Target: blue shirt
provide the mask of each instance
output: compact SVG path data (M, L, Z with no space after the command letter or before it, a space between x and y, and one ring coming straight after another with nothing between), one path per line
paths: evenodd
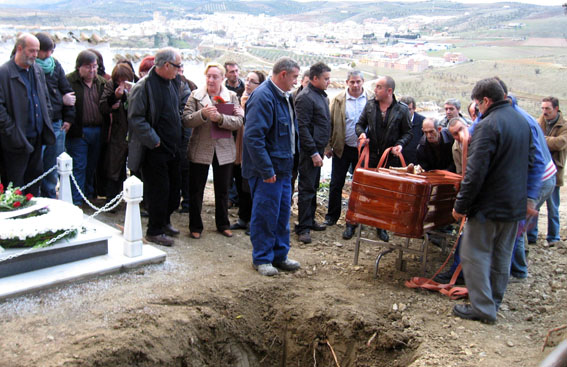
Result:
M40 101L37 86L37 82L35 78L34 67L30 66L27 70L20 67L16 64L20 76L26 87L27 92L28 118L28 123L26 126L26 138L34 138L40 135L43 127L43 119Z
M346 94L345 119L345 145L357 148L358 138L356 134L355 127L360 115L364 109L366 102L366 95L363 90L360 96L355 98L349 94L347 89Z

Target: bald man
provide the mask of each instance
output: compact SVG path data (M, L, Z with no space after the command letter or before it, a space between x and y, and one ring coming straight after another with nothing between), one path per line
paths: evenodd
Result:
M16 186L21 187L39 176L43 173L42 155L42 145L51 145L55 143L55 136L51 123L51 107L43 70L35 63L40 47L40 42L36 37L25 32L17 38L12 58L0 67L0 175L4 184L11 182ZM39 194L39 182L26 189L26 193Z

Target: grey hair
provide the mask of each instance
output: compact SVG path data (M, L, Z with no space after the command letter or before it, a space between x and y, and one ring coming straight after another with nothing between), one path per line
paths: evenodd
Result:
M461 103L458 99L452 98L445 100L444 104L448 104L452 105L457 108L456 109L460 111L461 107Z
M466 128L468 125L464 119L462 117L458 116L459 117L455 117L450 120L449 121L447 126L449 127L453 127L454 126L459 122L461 122Z
M362 72L360 70L352 69L348 71L347 76L347 81L351 79L353 77L360 77L364 82L364 77Z
M433 122L434 128L436 130L438 130L440 123L439 119L432 117L428 117L423 121L428 120L429 120Z
M176 49L171 47L167 47L157 51L154 62L156 67L160 67L164 66L166 62L175 62L176 60L177 55L179 55L179 51Z
M272 70L272 74L275 76L283 71L290 72L294 70L292 69L298 69L299 71L300 67L299 64L294 60L288 57L280 57L275 63Z

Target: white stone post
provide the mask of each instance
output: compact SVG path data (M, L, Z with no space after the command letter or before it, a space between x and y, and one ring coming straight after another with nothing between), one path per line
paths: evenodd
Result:
M143 244L142 239L142 229L140 211L139 205L143 198L143 184L136 176L131 176L123 183L124 195L124 199L127 203L124 227L124 255L128 257L136 257L142 255L142 248Z
M60 180L59 195L59 199L72 204L73 203L71 189L70 180L70 176L72 172L73 164L73 160L66 152L62 152L57 158L57 171L59 175Z

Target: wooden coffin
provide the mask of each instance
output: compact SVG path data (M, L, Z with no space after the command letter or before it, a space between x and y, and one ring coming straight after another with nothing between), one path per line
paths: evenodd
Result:
M426 231L453 223L452 210L461 179L460 175L445 171L432 171L419 174L412 174L383 168L373 169L357 168L354 174L351 194L346 218L347 222L354 224L363 224L388 230L405 237L421 238Z

